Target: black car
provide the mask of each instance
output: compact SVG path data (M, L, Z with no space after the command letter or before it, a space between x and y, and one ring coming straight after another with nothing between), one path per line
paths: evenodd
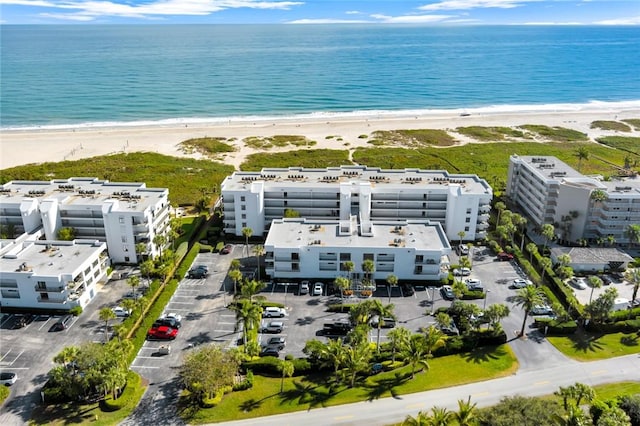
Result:
M73 320L73 316L71 315L66 315L62 317L55 323L53 325L49 330L51 332L61 331L66 329L69 327Z
M181 326L181 322L171 317L167 317L169 318L160 318L154 322L152 327L167 326L173 328L180 328Z
M260 356L262 357L266 356L279 357L279 352L278 348L274 347L266 347L260 352Z
M201 279L206 277L207 273L204 269L195 268L188 271L188 278L193 279Z
M409 284L402 284L400 286L402 293L405 297L412 296L413 296L415 292L413 286L412 286Z
M325 323L323 327L322 334L325 335L346 335L352 330L353 326L349 322L345 321L337 321L330 323Z

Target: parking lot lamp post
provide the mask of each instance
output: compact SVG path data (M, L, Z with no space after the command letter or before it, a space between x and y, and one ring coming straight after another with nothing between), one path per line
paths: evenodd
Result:
M486 310L486 306L488 295L490 292L490 291L488 288L485 293L485 296L483 304L483 311Z
M435 314L434 313L435 301L435 286L432 286L431 289L431 315Z

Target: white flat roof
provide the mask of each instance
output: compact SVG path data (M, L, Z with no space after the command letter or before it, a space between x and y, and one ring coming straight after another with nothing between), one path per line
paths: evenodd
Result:
M294 219L281 219L273 221L264 245L280 248L296 248L306 246L390 248L412 248L416 250L427 251L450 250L449 244L440 223L391 221L380 221L372 222L372 236L362 236L357 233L349 235L340 235L339 231L340 223L336 221L329 221Z
M428 188L440 188L455 184L464 193L492 194L492 189L486 181L473 174L450 174L446 171L440 170L403 169L394 170L390 169L371 168L364 166L342 166L340 167L318 168L303 168L299 167L281 168L265 168L258 172L239 171L226 178L223 185L223 190L244 190L245 186L253 181L264 181L267 188L271 185L283 186L294 185L304 188L320 188L345 182L367 182L375 186L383 186L393 191L400 188L405 189L409 187Z
M111 182L94 178L75 178L57 179L49 181L10 181L0 187L0 204L7 202L17 204L26 198L57 199L61 206L93 206L98 207L104 205L105 201L115 199L119 200L117 211L144 211L150 206L155 206L169 191L164 188L146 188L145 183Z
M106 244L97 241L77 240L72 242L48 241L26 242L21 250L14 254L6 254L1 258L0 267L0 273L19 272L21 265L26 264L27 271L39 276L59 276L63 274L69 274L75 271L84 264L89 257L106 249Z

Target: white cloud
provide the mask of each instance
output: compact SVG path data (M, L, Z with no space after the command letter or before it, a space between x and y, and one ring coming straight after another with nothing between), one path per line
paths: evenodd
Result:
M559 22L543 21L541 22L528 22L516 24L512 24L515 25L540 26L573 26L584 25L584 23L578 22Z
M537 0L447 0L418 7L419 10L465 10L479 8L513 8L521 6L532 1L539 1Z
M44 13L40 15L58 19L86 21L105 16L149 18L172 15L207 15L227 9L247 8L252 9L289 9L294 6L302 5L302 2L292 1L266 1L244 0L153 0L147 3L138 4L118 3L111 1L63 1L27 0L0 0L0 4L39 7L76 11L72 13Z
M350 11L346 11L345 14L350 15L355 15L362 14L362 12L356 10L352 10Z
M640 16L634 16L636 17L622 18L605 20L594 22L594 24L599 25L640 25Z
M394 16L390 16L379 14L375 14L370 16L375 19L384 23L429 23L440 22L456 16L454 15L414 15Z

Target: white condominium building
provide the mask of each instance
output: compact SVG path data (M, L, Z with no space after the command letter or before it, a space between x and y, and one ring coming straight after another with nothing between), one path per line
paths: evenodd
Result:
M434 171L414 169L394 170L385 170L363 166L343 166L319 169L301 168L266 168L259 172L236 172L224 180L221 186L222 202L225 217L224 232L241 236L243 228L251 228L254 235L264 235L269 231L272 221L286 217L299 217L314 220L345 221L357 220L360 225L366 228L376 221L423 220L440 224L449 240L460 240L459 233L464 232L463 240L470 241L485 237L488 226L492 189L487 182L475 175L450 174L445 171Z
M512 155L510 159L506 194L512 202L522 210L534 225L554 224L558 236L563 240L575 242L583 238L592 243L610 238L619 244L626 244L630 241L625 232L630 224L640 224L640 179L635 177L607 180L583 175L555 157L547 156L522 156Z
M379 220L371 222L368 226L358 225L355 219L342 221L301 219L274 219L265 244L265 268L268 275L276 279L291 279L310 278L331 280L340 275L347 275L346 262L352 262L353 266L351 277L357 279L364 278L363 263L368 260L373 262L374 269L371 278L383 282L391 273L401 280L413 280L418 281L439 280L448 275L450 246L440 224L422 220Z
M58 240L58 232L63 228L73 228L74 238L106 241L112 263L137 263L141 255L156 256L161 250L153 242L156 235L164 235L168 230L170 205L168 199L168 189L160 188L146 188L144 183L111 182L94 178L71 178L46 181L12 181L0 186L0 225L4 234L12 238L24 233L32 233L42 227L46 240ZM146 250L136 254L136 246L139 242L145 244Z
M56 241L30 240L27 233L12 241L3 240L0 249L0 303L3 308L29 308L55 310L68 310L76 306L85 307L97 293L96 285L101 282L106 282L109 263L106 244L95 240Z

